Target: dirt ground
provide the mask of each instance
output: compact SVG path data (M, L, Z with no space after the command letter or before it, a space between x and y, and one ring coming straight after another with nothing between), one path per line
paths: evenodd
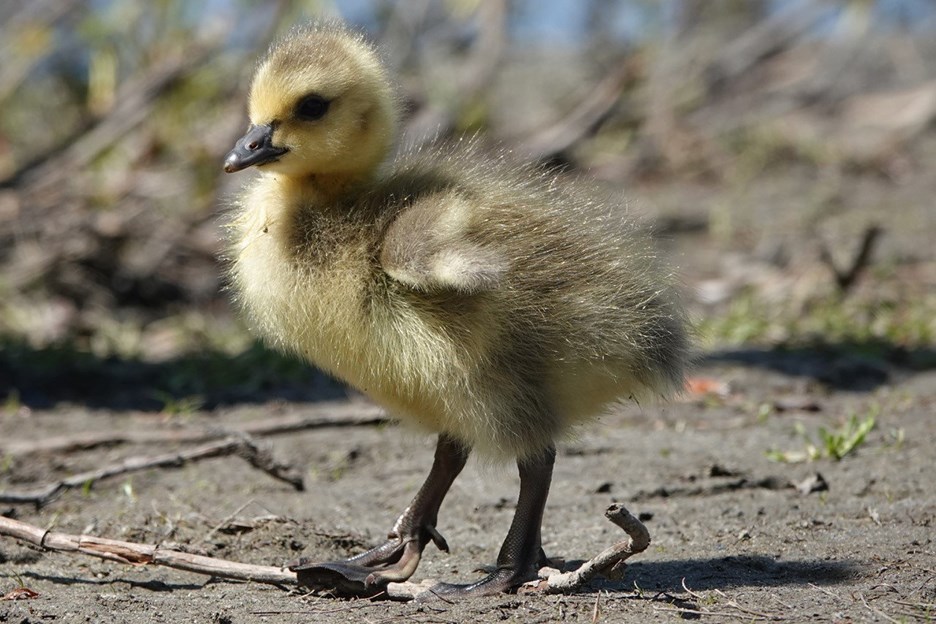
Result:
M773 621L890 622L931 621L936 615L936 556L932 529L936 507L931 464L936 436L931 420L936 398L936 372L888 371L887 381L865 392L828 390L808 376L787 375L775 354L747 351L708 356L696 372L730 384L731 394L657 406L623 406L561 445L543 533L547 555L572 560L588 558L623 536L601 514L611 502L621 502L644 519L653 539L650 549L633 559L622 582L599 581L575 595L505 595L456 603L435 600L419 603L344 601L264 585L218 580L164 568L120 565L78 555L46 551L0 538L0 594L23 585L39 593L38 599L0 602L0 622L395 622L709 621ZM299 493L234 457L206 460L174 469L151 470L97 483L87 491L72 490L40 511L24 505L0 511L23 521L60 530L144 542L172 542L189 551L258 564L278 565L299 555L325 559L355 552L380 539L418 486L430 465L433 441L395 426L367 426L348 429L328 428L269 438L277 457L303 467L308 491ZM471 463L456 483L443 509L439 527L451 546L451 555L430 549L415 579L470 580L478 566L492 563L511 517L518 484L513 469ZM315 411L315 405L282 403L199 412L170 419L157 414L82 409L8 412L0 420L0 440L9 441L72 433L123 429L231 426L251 419ZM124 446L7 462L0 479L0 489L19 491L133 455L150 455L178 446ZM851 414L861 416L877 412L877 425L863 445L840 461L771 462L767 452L804 450L794 422L814 433L821 424L833 429ZM819 472L829 489L805 494L792 487Z

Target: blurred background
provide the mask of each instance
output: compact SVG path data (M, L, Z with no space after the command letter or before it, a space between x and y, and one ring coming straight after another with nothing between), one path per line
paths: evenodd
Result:
M703 357L766 363L835 387L872 388L894 366L912 369L936 366L936 205L936 6L929 0L341 0L330 1L168 0L7 0L0 5L0 394L8 411L73 402L94 407L181 411L245 401L308 400L345 395L344 389L315 372L256 344L230 307L223 285L223 215L226 204L250 173L225 177L219 164L246 126L245 93L256 60L272 39L295 24L319 16L339 17L360 28L382 48L406 102L406 144L470 133L573 175L586 175L622 194L622 206L647 221L684 279Z

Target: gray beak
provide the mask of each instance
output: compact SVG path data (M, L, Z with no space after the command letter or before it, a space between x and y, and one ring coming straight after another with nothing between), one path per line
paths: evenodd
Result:
M224 162L224 171L228 173L236 172L252 166L265 164L277 160L288 151L289 148L273 146L272 141L274 128L271 123L264 125L251 125L245 135L236 141L234 148L226 156Z

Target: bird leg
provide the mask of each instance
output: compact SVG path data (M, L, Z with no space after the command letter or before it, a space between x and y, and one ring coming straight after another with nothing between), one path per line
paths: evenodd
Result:
M418 566L424 547L431 541L441 550L448 552L448 545L435 527L440 506L452 484L467 462L469 451L464 445L443 434L439 436L433 464L428 476L411 503L398 518L389 534L386 542L359 555L340 561L316 563L303 558L289 564L289 569L297 573L298 583L311 587L333 589L342 594L365 596L378 594L387 583L404 581L412 575Z
M472 584L462 585L441 583L431 588L430 593L451 597L461 597L487 595L512 590L527 581L537 578L538 570L548 562L541 546L541 523L551 481L555 454L555 448L549 448L539 456L519 461L520 489L516 510L507 535L498 555L496 569L484 578Z

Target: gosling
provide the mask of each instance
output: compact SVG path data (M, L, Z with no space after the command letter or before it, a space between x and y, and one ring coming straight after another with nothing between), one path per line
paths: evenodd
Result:
M236 300L254 330L274 347L297 355L360 390L398 418L439 435L433 464L426 480L381 545L347 560L317 563L301 559L291 565L302 583L366 596L413 575L428 542L448 550L436 526L441 502L473 450L488 458L517 460L520 478L519 500L493 573L469 585L439 584L434 592L466 597L508 591L533 578L546 559L541 547L541 522L551 480L557 438L620 400L669 395L683 386L688 334L669 272L659 267L647 239L614 205L580 182L560 182L555 174L512 162L504 155L487 156L469 139L442 147L415 149L394 158L400 105L375 49L359 35L336 23L301 27L271 47L252 79L249 98L250 127L224 159L226 173L256 167L260 173L238 196L230 224L230 278Z

